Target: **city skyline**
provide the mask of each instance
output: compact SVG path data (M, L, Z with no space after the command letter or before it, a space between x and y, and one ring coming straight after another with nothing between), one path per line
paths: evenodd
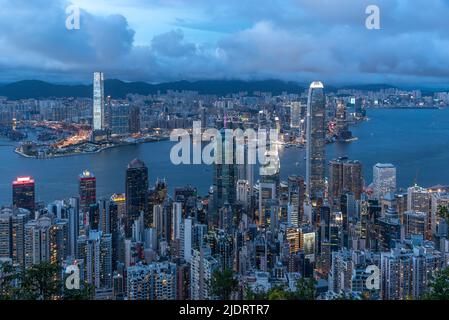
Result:
M357 0L266 0L228 1L213 4L205 0L0 0L0 47L0 157L0 300L151 300L178 300L171 312L183 315L268 315L273 300L308 301L369 300L449 300L449 34L444 16L449 16L449 1ZM213 307L202 307L205 300L211 300Z

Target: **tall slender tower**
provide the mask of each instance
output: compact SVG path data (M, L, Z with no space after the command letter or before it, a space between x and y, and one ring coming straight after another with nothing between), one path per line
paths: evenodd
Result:
M306 191L309 199L323 198L325 189L325 104L324 85L320 82L316 81L311 83L308 95L307 112L307 138L306 161L306 171L307 189Z
M95 72L93 82L93 130L101 130L105 129L105 109L104 86L104 74L101 72Z

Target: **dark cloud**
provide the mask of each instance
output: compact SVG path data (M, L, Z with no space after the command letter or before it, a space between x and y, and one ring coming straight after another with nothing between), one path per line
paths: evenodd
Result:
M0 58L0 82L28 78L54 79L58 81L89 81L92 70L102 70L110 77L117 77L126 80L141 80L153 82L184 79L223 78L277 78L290 80L307 81L317 78L336 83L377 82L404 83L443 83L449 81L449 0L378 0L374 1L356 0L251 0L243 1L231 0L219 2L202 0L127 1L126 6L168 8L172 14L172 27L162 34L155 36L147 45L136 45L134 41L135 32L130 26L126 17L122 15L99 16L85 11L81 11L81 30L68 31L65 27L67 1L60 0L0 0L0 44L2 51ZM366 30L365 25L365 7L374 3L381 8L381 30ZM207 41L195 39L194 32L216 32L220 38ZM198 11L198 18L183 19L183 11ZM124 2L112 0L111 5Z

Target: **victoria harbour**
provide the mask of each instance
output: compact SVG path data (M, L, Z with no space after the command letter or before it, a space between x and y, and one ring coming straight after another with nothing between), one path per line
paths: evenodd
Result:
M153 142L108 149L99 153L48 159L26 158L14 153L12 143L4 140L0 149L1 160L4 165L0 167L0 203L9 203L11 196L11 186L9 182L19 175L30 175L36 179L36 200L47 202L72 196L78 192L78 175L84 170L90 170L97 178L98 197L108 197L112 194L124 192L125 170L128 163L135 158L142 159L148 165L150 179L153 183L157 178L166 179L170 190L174 187L185 186L194 183L201 195L206 195L212 183L213 167L205 165L173 165L170 161L170 151L173 143L169 141ZM369 120L355 125L351 129L358 140L351 142L336 142L327 146L327 160L343 156L363 162L363 171L366 185L372 181L372 166L379 162L390 162L398 167L397 175L398 187L405 188L416 181L423 186L430 187L440 184L445 185L449 184L449 170L446 169L449 157L449 108L421 110L413 109L402 110L396 109L368 109ZM305 175L304 148L280 149L281 173L282 180L293 174Z

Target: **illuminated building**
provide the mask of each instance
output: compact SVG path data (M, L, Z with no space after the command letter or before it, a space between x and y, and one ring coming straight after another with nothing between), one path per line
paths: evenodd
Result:
M16 208L23 208L28 210L34 213L35 207L35 181L30 177L18 177L12 184L13 206Z
M130 125L129 127L130 116L129 118L130 112L128 104L114 104L111 106L110 125L111 133L115 135L125 135L129 133Z
M391 164L386 164L376 163L373 168L373 181L374 195L378 198L383 198L386 194L392 192L393 194L396 190L396 167Z
M325 185L325 140L326 136L325 115L325 102L324 87L321 82L313 82L310 86L308 95L307 112L307 135L306 158L306 179L307 189L306 189L309 199L316 199L324 197Z
M45 217L36 220L32 220L26 223L25 226L24 238L25 240L25 268L29 268L36 264L39 264L43 262L49 262L50 260L51 247L50 244L50 238L51 222L49 218Z
M80 201L79 205L80 207L80 211L85 215L84 219L86 219L86 216L89 211L91 205L94 205L96 202L96 179L93 173L87 170L85 170L80 174L79 179L79 195ZM83 221L86 222L88 221Z
M126 172L126 207L125 232L127 237L131 237L131 228L134 220L138 219L142 211L146 216L148 213L148 192L149 184L148 169L144 163L141 160L135 159L129 163Z
M293 226L298 227L301 222L303 222L304 207L303 206L305 198L305 189L304 178L297 176L289 176L288 179L288 223Z
M112 280L113 276L112 263L112 238L110 234L104 234L100 231L90 231L88 235L79 236L77 242L77 259L82 259L84 262L84 268L83 272L85 275L86 282L95 286L95 288L112 288Z
M191 288L191 300L206 300L212 298L209 284L212 278L213 273L219 266L218 261L214 259L211 255L211 249L207 247L205 248L203 247L198 250L194 249L192 250L191 269L191 282L190 280Z
M338 205L338 201L342 194L349 192L353 193L356 200L360 200L360 197L363 191L363 185L362 164L358 161L352 161L347 158L340 158L329 161L329 196L332 205Z
M149 265L140 265L132 266L127 269L127 294L128 300L175 300L177 296L177 276L176 265L172 263L167 263L153 263Z
M105 108L104 85L104 74L101 72L95 72L93 82L93 130L104 130L106 126L105 125Z
M64 219L56 219L53 223L50 229L50 262L54 264L62 264L67 257L69 253L69 224L68 220Z
M414 211L405 211L404 216L405 238L409 239L413 236L421 236L424 240L427 232L426 226L427 228L427 214L422 212Z

